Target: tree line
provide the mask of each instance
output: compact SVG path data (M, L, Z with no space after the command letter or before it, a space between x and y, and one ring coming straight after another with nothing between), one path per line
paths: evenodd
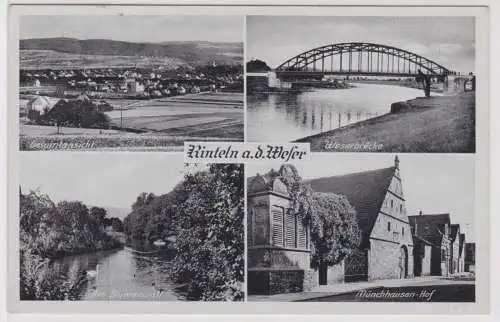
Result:
M54 300L77 299L83 285L84 272L77 267L67 268L57 264L55 260L65 256L110 249L120 247L120 242L107 234L105 230L105 223L106 219L116 222L117 218L106 218L107 214L105 209L98 207L88 207L80 201L62 201L55 204L48 196L35 191L26 194L20 193L20 281L21 285L20 296L21 300L32 300L45 299Z
M42 125L56 125L59 133L60 126L87 128L109 129L110 125L110 118L103 112L112 110L112 106L107 103L97 104L88 99L83 99L67 100L61 99L50 109L43 112L42 114L40 111L32 109L28 111L28 118L37 124Z
M175 250L175 256L170 265L170 274L173 281L185 285L188 300L242 300L244 295L242 288L244 272L244 237L243 218L244 214L243 183L243 166L237 164L219 165L210 165L208 170L186 174L183 180L170 192L160 196L144 193L139 196L132 206L132 211L124 220L124 230L128 244L145 249L152 248L154 240L161 239L167 242L167 247Z

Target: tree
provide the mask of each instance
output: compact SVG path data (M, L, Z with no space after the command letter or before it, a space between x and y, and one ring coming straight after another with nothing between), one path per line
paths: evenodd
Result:
M359 246L361 239L361 234L358 227L356 216L356 212L345 196L332 193L315 193L313 197L315 205L315 214L312 218L311 237L314 244L314 251L312 255L312 266L316 268L323 264L330 266L340 263L343 259Z
M60 132L60 127L65 125L69 123L71 119L71 112L69 104L65 100L61 100L55 104L48 112L44 114L43 119L56 124L57 130L57 134L61 133Z
M303 223L311 227L311 240L313 245L312 264L316 266L323 262L330 266L338 263L355 248L359 245L361 239L356 217L356 212L345 196L331 193L317 193L313 191L311 187L303 182L297 170L294 166L286 164L281 167L279 171L270 170L271 176L278 176L286 186L291 197L292 206L292 210L296 213L301 215Z
M242 288L244 269L244 243L243 220L244 213L243 190L243 166L235 164L227 165L218 164L210 166L209 172L201 172L186 175L184 182L185 188L191 192L186 201L182 204L180 220L180 229L175 244L177 252L172 269L173 277L180 282L187 283L188 295L191 300L241 300L244 294Z
M210 165L208 170L190 173L169 193L157 196L143 192L132 206L133 210L124 220L124 230L128 243L141 246L145 248L152 247L152 243L159 238L170 242L169 247L176 250L176 254L170 266L171 276L178 283L186 284L188 298L194 300L241 300L243 296L242 286L244 273L244 241L243 218L244 214L243 187L243 165Z
M118 218L116 217L112 217L111 220L111 225L114 231L119 232L123 232L123 225L122 221Z
M97 223L104 226L105 223L104 220L107 215L107 213L106 209L99 207L95 207L95 206L90 209L90 216L94 219L95 219Z
M109 128L110 118L105 113L101 112L93 102L89 100L77 100L79 99L70 101L61 100L57 103L46 113L42 116L41 121L55 123L59 131L60 126L68 126L88 128Z
M267 63L261 60L255 59L248 62L247 63L247 72L266 72L270 70L272 69L267 65Z
M84 270L77 266L72 266L68 268L50 261L62 256L87 252L91 252L118 247L119 242L106 234L95 218L91 216L86 205L78 201L62 201L56 205L49 197L38 192L31 192L27 194L20 193L20 293L21 299L30 300L77 300L84 286L83 279ZM100 209L96 208L93 213L101 213Z

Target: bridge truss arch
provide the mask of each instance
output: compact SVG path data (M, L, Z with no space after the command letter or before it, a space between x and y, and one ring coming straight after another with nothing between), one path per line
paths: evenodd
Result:
M319 47L306 51L287 60L276 68L276 73L282 75L298 76L304 74L333 75L337 74L377 76L417 76L419 71L430 76L445 76L455 73L443 66L431 60L417 54L405 50L390 46L372 43L359 42L333 44Z

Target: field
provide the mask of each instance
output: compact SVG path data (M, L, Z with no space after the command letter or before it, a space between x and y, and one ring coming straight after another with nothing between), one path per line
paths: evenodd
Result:
M63 149L92 150L178 151L182 149L184 141L243 141L243 106L241 93L206 93L172 98L166 98L143 101L121 100L110 100L110 104L123 109L107 112L115 129L105 130L81 128L61 127L58 135L56 126L45 126L20 124L20 150L59 150ZM117 129L122 125L124 130Z
M126 102L122 104L126 110L116 110L107 112L114 126L137 130L141 130L161 134L181 136L207 136L223 138L239 138L243 141L243 98L241 93L203 93L178 97L157 99L132 103ZM110 100L110 104L120 104Z

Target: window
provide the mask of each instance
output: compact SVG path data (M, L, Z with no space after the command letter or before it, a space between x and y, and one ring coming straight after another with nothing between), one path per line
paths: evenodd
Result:
M268 244L268 222L267 209L264 207L257 207L253 209L253 221L254 219L253 228L253 236L252 240L254 245L264 245Z
M402 227L402 236L404 236L404 227Z
M391 231L391 224L389 221L387 224L387 230L390 231Z
M273 207L272 212L272 244L276 246L282 246L284 245L283 222L284 224L284 209L280 207Z
M391 209L392 209L394 204L393 200L391 200Z
M400 204L400 211L402 214L403 210L403 206L404 205Z
M292 210L290 210L286 212L285 217L285 246L288 247L295 248L297 247L296 240L296 226L297 222L295 214Z

